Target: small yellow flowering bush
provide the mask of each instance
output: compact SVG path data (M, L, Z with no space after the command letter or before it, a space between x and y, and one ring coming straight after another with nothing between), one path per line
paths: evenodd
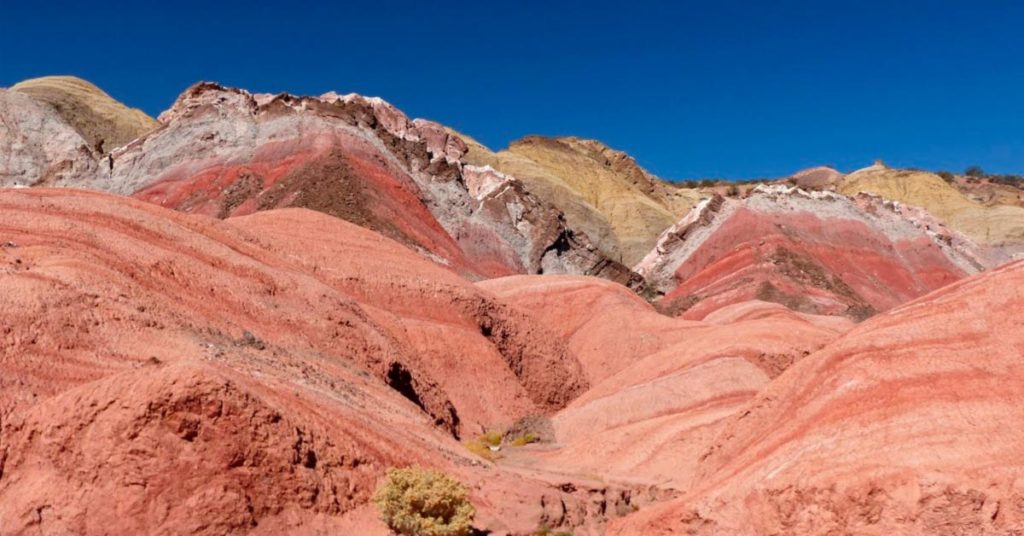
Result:
M381 514L383 521L398 534L414 536L467 536L471 530L475 509L469 501L466 488L459 482L439 471L419 468L393 469L388 470L386 480L376 492L373 499Z

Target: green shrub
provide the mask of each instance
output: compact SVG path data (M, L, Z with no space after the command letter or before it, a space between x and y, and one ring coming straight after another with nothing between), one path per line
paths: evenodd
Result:
M469 501L467 491L461 483L439 471L417 468L395 469L388 469L386 480L374 495L373 500L380 512L382 520L395 532L400 535L433 536L465 536L470 534L475 509Z

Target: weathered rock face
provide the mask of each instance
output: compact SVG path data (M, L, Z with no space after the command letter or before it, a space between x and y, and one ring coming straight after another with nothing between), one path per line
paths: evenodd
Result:
M97 157L92 146L50 106L20 92L0 89L0 187L24 187L46 185L92 187L97 185Z
M567 227L558 212L525 190L521 182L488 169L464 166L460 159L467 147L434 122L409 120L398 110L380 99L328 94L318 98L252 94L205 83L190 88L160 119L164 126L134 143L113 152L113 168L101 171L109 177L110 190L183 211L225 217L285 206L304 207L333 215L387 235L470 277L488 277L517 273L559 272L602 275L626 282L633 276L625 267L609 261L590 244L586 236Z
M705 454L700 480L684 498L642 511L616 527L611 534L850 534L1011 534L1024 528L1024 429L1014 424L1024 419L1024 334L1018 313L1024 305L1024 264L1017 263L998 270L974 276L865 322L839 340L793 365L732 418Z
M563 211L570 226L585 232L599 249L610 257L631 266L641 259L655 244L658 234L691 208L699 198L698 191L678 187L655 177L642 168L627 154L610 148L599 142L572 137L551 138L539 136L529 136L511 144L507 150L494 153L469 138L467 142L469 149L466 160L478 165L488 165L502 172L513 175L523 181L531 192L550 202Z
M93 189L129 195L183 211L225 217L285 206L305 207L339 217L387 235L466 276L477 278L511 274L549 272L597 275L636 286L641 279L592 245L585 233L568 226L559 211L531 193L516 178L461 162L467 146L433 122L410 119L381 99L328 94L318 98L259 95L202 83L185 92L171 109L161 115L161 125L120 104L87 82L67 77L50 77L21 83L8 91L0 90L0 186L58 186Z
M712 198L704 201L660 237L657 247L637 267L652 289L664 294L659 305L666 311L696 320L725 305L755 299L781 303L794 310L817 314L839 314L860 320L938 288L986 267L989 261L973 243L919 211L877 198L862 197L855 200L827 192L809 192L784 186L758 187L745 199Z
M935 174L926 172L888 168L883 165L875 165L850 174L840 183L839 190L850 195L863 192L877 195L909 205L923 208L943 221L950 227L966 235L976 242L990 247L1000 262L1006 262L1015 255L1020 256L1024 250L1024 207L1020 206L1020 197L1007 199L1003 203L993 202L986 204L970 198L964 193Z
M93 84L79 78L68 76L49 76L24 81L12 86L10 90L26 94L56 110L65 123L73 127L96 153L101 154L126 144L159 126L157 122L140 110L130 108L115 100Z

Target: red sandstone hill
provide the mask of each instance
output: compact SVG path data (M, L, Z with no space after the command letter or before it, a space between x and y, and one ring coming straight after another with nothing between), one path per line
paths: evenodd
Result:
M783 186L759 187L743 199L715 197L704 201L660 237L657 247L636 268L662 296L660 306L664 311L697 320L725 305L753 299L777 302L799 312L840 315L860 320L953 282L986 266L985 257L972 242L921 212L869 196L850 198L828 192L811 192Z
M560 276L538 277L517 276L478 283L503 300L536 313L543 323L568 339L569 348L576 354L593 387L551 418L558 446L518 462L528 467L591 474L678 491L687 489L699 466L699 456L728 419L791 364L827 344L853 325L848 319L797 314L777 304L754 301L723 308L702 322L666 317L619 285L590 278Z
M743 197L705 201L663 232L656 246L634 267L646 280L609 258L602 230L594 243L579 229L615 228L632 241L630 259L645 255L636 246L653 242L651 221L673 221L670 212L689 205L699 192L667 186L644 172L629 157L594 142L535 140L515 145L534 159L498 167L529 178L524 182L481 163L501 163L434 122L410 119L381 99L330 93L319 97L255 94L203 82L188 89L160 118L161 126L116 149L100 162L71 123L55 111L15 92L0 93L0 112L13 130L1 136L0 184L77 186L126 194L181 211L224 218L284 207L311 208L383 234L472 280L531 272L596 275L637 288L650 287L662 295L660 308L696 320L724 305L755 299L781 303L799 312L865 318L993 264L972 243L926 214L909 216L910 209L880 199L852 201L838 194L761 186ZM620 182L658 196L657 217L638 227L615 205L627 197ZM553 181L533 176L543 166L605 209L600 213L583 210L550 188ZM837 178L833 170L818 168L796 174L816 188ZM29 142L1 143L8 136ZM571 224L556 206L569 211Z
M340 526L347 514L363 507L385 467L423 463L462 473L467 480L480 479L478 463L454 438L507 425L524 416L550 414L584 391L589 383L564 343L536 321L396 243L364 229L315 212L290 210L261 214L223 223L104 194L39 189L0 191L0 315L3 319L0 359L0 527L17 532L39 526L44 532L97 533L115 525L127 532L216 533L259 530L310 530ZM474 492L498 505L484 510L484 517L500 528L506 500L536 506L531 515L540 516L543 495L571 504L577 499L551 486L496 477Z
M701 440L678 441L697 428L704 437L781 370L849 327L838 320L803 317L771 304L751 304L703 323L665 318L625 288L600 279L525 276L474 285L381 235L316 212L294 209L269 211L222 221L170 211L129 199L78 191L36 189L0 191L2 262L0 306L5 323L0 364L0 523L15 530L97 533L113 525L132 532L204 533L351 530L383 532L367 500L386 467L416 464L442 468L470 485L480 528L523 534L545 526L598 534L606 521L678 492L688 477L662 478L675 456L703 448ZM550 420L555 436L544 446L510 453L495 465L479 460L458 442L487 430L501 430L524 418ZM636 321L618 337L611 337L624 314ZM727 343L724 333L739 330L748 335ZM673 391L690 394L677 400L655 396ZM703 410L701 400L719 400Z
M701 456L700 479L680 500L646 510L618 524L614 534L779 534L1013 534L1024 528L1024 431L1018 424L1024 416L1024 332L1018 313L1024 305L1024 263L1019 262L992 272L966 279L865 322L841 338L791 367L734 415Z
M185 91L171 108L160 115L160 126L121 147L111 148L102 158L62 115L15 92L0 92L0 116L5 126L0 131L0 186L64 186L88 188L128 195L178 210L223 218L283 207L302 207L329 214L381 233L466 276L477 278L523 273L565 273L597 275L632 285L640 281L629 269L603 255L583 233L567 226L561 211L531 193L516 178L463 162L467 145L434 122L408 119L402 112L380 99L330 93L319 97L253 94L202 82Z
M129 199L78 191L36 189L0 191L0 313L5 321L0 350L0 521L7 530L90 534L108 531L179 533L386 532L367 500L388 466L421 465L440 468L469 485L479 527L500 534L529 534L541 528L566 528L581 534L620 533L821 533L831 531L948 533L999 532L1022 527L1019 413L1024 343L1014 313L1024 304L1022 263L964 280L853 327L849 320L797 313L778 304L750 301L723 306L698 321L666 317L622 286L595 278L519 275L473 285L386 237L319 213L296 209L269 211L224 221L176 212ZM495 463L479 459L458 441L519 422L534 422L546 436L542 444L506 449Z

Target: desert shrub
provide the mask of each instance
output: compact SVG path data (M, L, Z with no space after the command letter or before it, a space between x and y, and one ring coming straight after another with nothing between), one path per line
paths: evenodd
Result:
M1020 187L1024 181L1024 177L1019 175L1005 174L1000 175L991 175L988 177L991 182L1004 185Z
M503 457L500 453L492 449L492 447L500 447L503 438L501 433L492 431L484 433L477 438L466 442L465 445L468 450L478 456L488 460L494 461Z
M511 445L515 447L521 447L533 443L537 442L540 440L538 436L530 431L525 434L517 437L511 441Z
M492 446L499 446L502 441L502 435L500 432L492 431L491 432L487 432L480 436L480 441Z
M480 457L491 461L495 461L503 457L501 453L496 451L492 451L489 445L479 440L470 440L465 443L465 447L472 453Z
M727 187L726 191L726 195L730 197L737 197L740 192L739 188L736 184L732 184Z
M471 531L475 509L469 501L467 491L461 483L439 471L419 468L393 469L388 470L386 480L376 492L373 498L384 522L397 534L423 536L467 536Z
M700 181L700 186L703 187L712 187L716 186L717 182L717 181L710 179L705 179Z
M938 171L936 174L946 182L950 184L954 182L954 176L951 172L945 171Z
M964 173L966 176L978 178L983 177L985 173L981 167L974 165L976 166L971 166L967 167Z

